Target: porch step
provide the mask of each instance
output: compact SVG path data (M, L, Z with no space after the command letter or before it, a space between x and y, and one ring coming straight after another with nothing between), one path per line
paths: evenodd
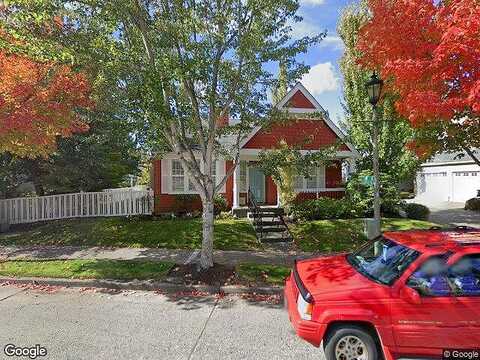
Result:
M285 236L287 237L264 237L259 240L263 243L281 243L292 242L293 240L294 239L290 236Z
M269 227L278 226L282 226L284 225L282 221L278 221L274 220L269 221L259 220L260 221L255 221L254 224L256 226Z
M262 227L261 229L258 227L256 227L257 231L261 231L263 233L282 233L286 231L288 230L284 227Z
M282 208L260 208L257 210L259 214L263 215L267 214L272 215L270 214L281 216L285 215L284 214L284 209Z

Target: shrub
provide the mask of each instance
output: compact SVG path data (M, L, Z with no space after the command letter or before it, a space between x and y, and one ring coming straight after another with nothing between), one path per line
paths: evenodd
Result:
M193 211L199 202L199 196L194 194L178 194L174 196L174 202L173 207L175 216L181 217L186 215L188 213Z
M365 184L362 179L366 176L371 176L371 171L361 171L361 172L354 174L347 184L346 189L347 200L352 204L352 211L359 217L369 217L373 215L373 206L374 192L373 185ZM394 180L390 175L382 173L381 176L381 187L380 191L382 199L381 210L384 215L392 215L397 216L403 203L400 197L400 193L397 188Z
M222 220L234 220L235 218L232 214L232 213L228 211L226 212L222 212L217 215L216 216L217 219Z
M465 210L467 210L480 211L480 197L476 197L478 198L473 198L468 200L465 205Z
M430 213L430 212L429 208L423 205L414 203L410 203L405 205L405 210L407 217L407 218L417 220L428 220Z
M292 207L292 214L296 219L307 220L336 219L343 218L350 218L352 215L350 203L345 199L318 198L320 199L309 200L294 204Z
M214 197L214 213L215 215L219 215L220 213L228 211L228 205L227 200L222 196L218 195Z

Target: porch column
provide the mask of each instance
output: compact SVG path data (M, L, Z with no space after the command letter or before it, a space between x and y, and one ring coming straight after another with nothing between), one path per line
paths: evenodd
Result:
M239 206L239 188L240 170L240 164L238 164L235 169L233 175L233 208L238 208Z
M279 190L278 186L276 186L277 203L276 205L277 207L281 207L280 193Z

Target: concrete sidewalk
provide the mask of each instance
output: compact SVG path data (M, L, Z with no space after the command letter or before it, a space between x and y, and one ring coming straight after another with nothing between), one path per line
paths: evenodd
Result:
M167 261L179 264L189 263L195 261L200 255L200 250L184 250L152 248L115 248L93 247L71 246L38 246L0 246L0 260L13 260L26 259L30 260L83 259L137 260L162 261ZM277 252L273 251L265 252L237 251L214 251L214 262L226 265L234 265L247 262L262 264L285 265L289 266L293 264L294 260L300 258L307 258L315 255L311 253Z

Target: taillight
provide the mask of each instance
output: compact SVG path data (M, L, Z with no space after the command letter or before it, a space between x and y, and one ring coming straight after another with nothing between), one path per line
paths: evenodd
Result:
M299 291L297 298L297 309L302 319L307 320L312 320L313 306L314 302L312 296L303 283L298 272L297 267L297 262L295 261L293 272L293 276L295 280L296 286Z
M301 318L305 320L312 320L313 307L313 303L310 303L306 301L305 300L301 294L299 292L297 300L297 309Z

